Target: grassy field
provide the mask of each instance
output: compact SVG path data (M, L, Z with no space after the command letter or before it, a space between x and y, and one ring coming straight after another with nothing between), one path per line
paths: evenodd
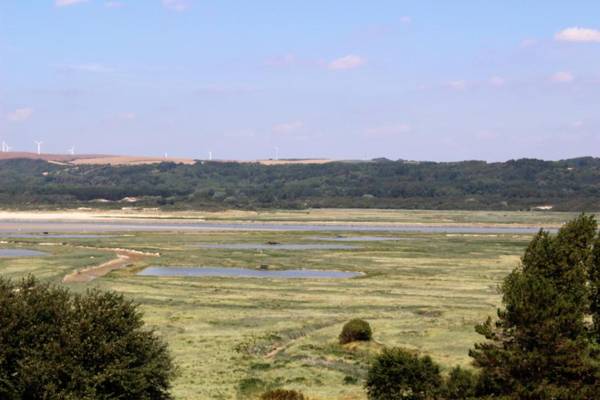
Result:
M456 364L469 365L468 350L478 338L472 327L494 312L499 304L498 283L519 262L519 257L531 236L508 234L469 235L463 234L384 234L401 240L344 242L358 247L350 250L315 250L307 251L202 249L198 245L204 243L315 243L315 232L238 232L158 233L144 232L93 239L44 239L45 245L40 245L40 239L5 239L0 247L20 247L50 252L52 257L21 259L0 259L0 274L16 278L31 272L42 279L59 282L64 275L74 270L106 261L115 254L102 248L118 247L161 253L160 258L148 257L129 268L114 272L87 285L69 285L78 291L91 287L116 290L139 302L147 323L167 340L180 370L173 390L178 399L251 399L268 387L298 388L315 399L364 399L363 383L369 360L382 346L402 346L429 354L446 368ZM360 278L333 280L315 280L140 277L135 273L150 265L181 266L217 266L256 268L266 264L271 269L328 269L365 272ZM344 322L355 317L366 318L373 326L375 343L359 346L339 346L336 339ZM446 219L477 223L502 220L498 215L449 213ZM531 216L513 217L513 221L532 223ZM563 216L540 221L547 224L558 224ZM370 216L385 222L387 212ZM340 234L318 232L318 236L334 236ZM405 218L418 222L413 213ZM95 246L97 250L79 246ZM402 217L395 211L395 220ZM425 218L420 222L435 222Z

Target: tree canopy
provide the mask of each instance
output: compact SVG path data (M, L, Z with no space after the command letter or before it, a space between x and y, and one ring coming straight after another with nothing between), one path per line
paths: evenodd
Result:
M598 277L598 244L600 244L596 221L593 217L583 215L561 228L556 236L543 231L539 232L528 246L521 263L505 280L501 288L504 308L498 311L498 318L494 323L491 318L477 327L477 332L484 336L487 341L477 344L470 354L481 373L478 391L483 395L504 395L519 399L591 399L600 392L600 360L598 350Z
M495 163L472 161L445 163L378 160L369 162L335 162L319 165L305 165L297 164L268 166L252 163L198 162L194 166L169 163L132 166L86 165L58 165L39 160L16 159L0 161L0 206L22 207L94 205L100 207L120 207L123 197L136 197L137 205L186 208L319 208L332 207L434 209L471 209L520 210L543 206L552 206L554 210L600 210L600 158L582 158L562 161L546 161L526 159Z
M140 313L134 303L113 292L90 291L84 294L74 294L63 288L40 283L31 277L16 283L0 277L0 398L8 400L33 400L37 399L62 400L98 400L105 399L140 400L144 399L161 400L171 399L169 391L175 369L166 345L151 330L145 329Z

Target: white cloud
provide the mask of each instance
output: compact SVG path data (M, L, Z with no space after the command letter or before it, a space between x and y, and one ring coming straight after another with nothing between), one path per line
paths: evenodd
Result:
M454 80L456 81L451 81L447 83L447 86L455 90L465 90L467 87L467 82L463 80Z
M489 82L492 86L499 87L503 86L506 84L506 80L503 78L498 76L494 76L490 78Z
M187 0L161 0L163 6L168 9L176 11L183 11L187 10L190 6L189 1Z
M29 119L32 115L34 110L31 108L19 108L12 112L8 113L6 117L9 121L14 122L23 122Z
M369 136L396 136L408 133L412 131L412 127L409 124L402 123L396 124L383 126L372 128L366 130L366 134Z
M59 7L63 7L70 6L78 4L87 2L89 0L55 0L55 6Z
M593 42L600 43L600 30L591 29L587 28L575 27L570 27L559 32L555 35L555 39L559 41L574 42Z
M302 121L290 121L292 122L287 122L275 125L272 129L274 133L279 134L290 134L301 129L304 125Z
M573 82L575 78L573 74L569 72L564 71L560 71L552 75L550 79L554 82L559 83L568 83Z
M332 70L343 70L354 69L362 66L366 63L365 59L359 56L355 55L348 55L343 57L336 59L332 61L328 64L328 68Z
M113 68L104 65L93 63L89 64L75 64L61 65L57 66L58 69L69 71L86 72L95 73L99 73L114 72Z

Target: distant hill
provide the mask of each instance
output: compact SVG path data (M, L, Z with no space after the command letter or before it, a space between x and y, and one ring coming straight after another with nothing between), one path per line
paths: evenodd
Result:
M345 207L430 209L518 210L523 209L600 211L600 159L589 157L557 161L525 159L496 163L469 161L448 163L378 160L366 162L277 163L273 166L256 163L221 162L161 163L116 166L103 163L83 164L67 158L48 161L24 158L0 160L0 207L53 207L94 205L103 207L152 206L183 208L278 208Z

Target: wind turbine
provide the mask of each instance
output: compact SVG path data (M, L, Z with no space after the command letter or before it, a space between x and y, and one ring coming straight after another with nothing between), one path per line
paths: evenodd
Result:
M72 146L68 151L70 155L75 155L75 146Z
M279 157L279 147L275 146L275 161L278 161Z
M2 141L2 152L7 152L8 150L7 151L8 146L5 141Z
M41 145L44 143L41 141L34 141L34 142L37 146L37 154L40 155L41 153Z
M209 151L209 161L212 161L213 158L212 151Z

